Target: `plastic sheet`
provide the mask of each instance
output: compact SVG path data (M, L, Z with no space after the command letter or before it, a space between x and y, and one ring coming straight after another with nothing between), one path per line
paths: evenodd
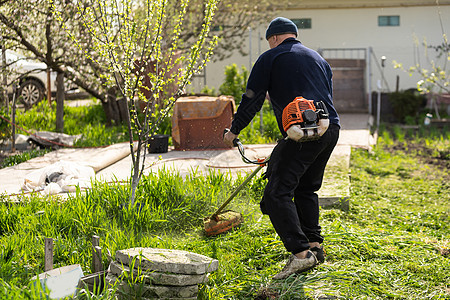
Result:
M27 192L37 190L43 190L46 195L61 193L59 192L74 192L77 186L81 188L91 188L91 177L95 176L94 168L65 161L61 161L34 171L26 175L22 186L22 190Z

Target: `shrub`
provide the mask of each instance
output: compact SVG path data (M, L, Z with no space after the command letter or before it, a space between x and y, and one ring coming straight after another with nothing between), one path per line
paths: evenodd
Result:
M217 94L215 88L213 87L204 86L201 91L200 93L203 94L211 96L216 96Z
M282 137L277 124L276 118L269 103L266 101L262 107L263 113L263 120L262 125L263 127L261 131L260 113L258 113L255 117L250 125L248 126L240 133L239 138L245 143L250 144L273 143L278 139Z
M401 122L406 123L407 121L411 123L411 119L416 120L420 112L424 107L426 103L426 99L425 96L420 94L416 89L410 89L405 91L395 92L389 94L389 101L392 106L394 116Z
M275 116L269 103L266 101L262 108L263 112L262 129L261 126L260 114L256 114L251 124L242 131L239 138L245 143L253 144L264 143L272 143L281 137L281 136ZM246 90L246 85L249 74L248 70L243 65L240 72L236 64L231 64L225 68L225 80L222 84L219 89L220 94L233 96L237 105L238 105L241 99L242 95Z
M245 93L247 80L249 74L247 69L243 65L240 72L236 64L233 64L225 67L225 79L223 83L219 88L220 94L225 95L233 96L237 105L240 102L242 94Z

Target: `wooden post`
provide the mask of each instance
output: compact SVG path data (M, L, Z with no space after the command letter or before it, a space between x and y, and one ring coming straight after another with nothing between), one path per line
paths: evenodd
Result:
M99 236L94 235L93 237L92 235L93 254L93 260L92 267L92 271L95 273L99 272L103 270L102 261L101 248L99 245Z
M56 131L62 133L64 130L64 92L65 94L64 87L64 73L58 71L57 76L57 83L56 104L57 102L56 109Z
M44 271L48 271L53 269L53 239L51 238L45 238L45 246L44 265Z
M94 249L93 270L93 272L96 273L102 271L103 269L101 257L102 257L101 252L101 247L99 246L95 246Z
M47 96L48 104L51 105L51 73L50 68L47 68Z
M97 246L99 246L99 241L100 237L96 235L93 235L92 238L92 244L94 248Z

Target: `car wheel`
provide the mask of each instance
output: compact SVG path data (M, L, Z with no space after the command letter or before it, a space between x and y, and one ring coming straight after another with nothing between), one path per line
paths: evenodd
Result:
M44 90L40 83L34 80L27 79L20 86L18 90L18 96L20 101L24 104L26 108L30 108L35 104L42 100L44 96Z

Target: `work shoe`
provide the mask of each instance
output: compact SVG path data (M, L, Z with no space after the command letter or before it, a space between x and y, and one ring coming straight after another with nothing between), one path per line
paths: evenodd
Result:
M318 247L314 247L310 248L310 250L316 257L319 263L323 263L325 259L325 256L324 251L322 246Z
M317 259L314 254L310 251L308 251L307 256L306 258L302 259L296 257L295 255L291 254L287 263L280 273L277 274L272 278L277 280L280 279L284 279L295 273L300 273L308 270L314 267L317 263Z

